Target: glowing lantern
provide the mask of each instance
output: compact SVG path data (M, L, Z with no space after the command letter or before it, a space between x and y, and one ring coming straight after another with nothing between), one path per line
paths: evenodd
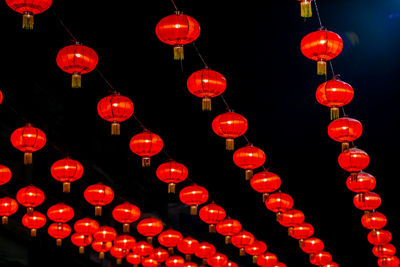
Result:
M278 221L282 226L286 227L290 227L303 223L305 219L305 217L304 213L299 210L295 209L290 209L288 210L282 211L278 217Z
M294 204L293 198L289 195L284 193L279 192L269 195L265 202L266 208L276 213L277 219L279 222L279 218L282 212L284 211L292 208Z
M314 265L321 266L326 265L332 262L332 258L331 254L325 251L322 251L314 254L310 254L310 263Z
M113 246L110 250L110 254L115 258L116 258L116 264L118 265L122 263L122 259L128 255L129 251L122 249L123 248Z
M30 214L33 212L33 208L38 206L43 203L45 199L45 195L43 191L36 187L32 185L20 189L17 193L16 198L19 203L24 206L28 208L27 209L28 214Z
M207 242L201 242L195 252L195 256L202 259L203 264L207 264L207 259L216 253L216 249L215 246Z
M156 260L150 257L146 257L148 258L143 258L142 261L142 266L145 267L157 267L159 264Z
M129 253L126 257L127 262L133 264L134 267L138 267L138 266L141 262L141 256L133 253Z
M393 256L396 254L396 250L395 246L389 243L386 243L388 244L374 246L372 251L375 256L380 258L383 257L388 257Z
M63 192L67 193L70 192L70 183L75 181L81 178L83 174L84 169L81 163L75 160L73 160L68 157L67 158L56 161L51 167L51 175L52 175L54 179L63 183Z
M224 267L227 265L228 261L228 260L227 256L221 253L215 253L215 254L207 259L207 264L212 267Z
M45 146L46 142L46 137L43 131L39 129L34 127L28 122L24 127L16 129L11 136L11 142L13 146L24 153L24 165L28 165L32 164L32 153L39 150Z
M11 170L6 166L0 164L0 185L3 185L9 182L12 176Z
M145 241L138 241L132 248L132 253L139 255L142 257L143 257L147 256L151 254L153 250L153 246L147 242Z
M265 253L260 255L259 255L257 259L257 265L262 266L272 266L278 262L277 256L275 254L268 252Z
M339 267L339 265L335 262L331 262L329 263L322 266L324 267Z
M30 214L25 214L22 219L22 222L24 226L31 230L31 236L34 237L36 236L37 230L37 229L41 228L45 225L47 220L46 217L46 216L39 212L35 211L34 211Z
M370 159L367 153L360 149L356 148L350 148L340 154L338 160L340 167L349 172L350 172L354 180L357 179L357 173L361 171L367 167L369 165Z
M254 236L249 232L243 230L238 233L232 236L231 240L232 244L240 249L240 256L244 256L245 254L245 248L253 244L255 240Z
M344 117L335 120L330 123L328 127L328 133L329 137L338 142L342 142L342 152L349 149L349 143L359 138L362 134L363 128L361 123L357 120L348 117Z
M267 246L264 242L256 240L255 240L253 244L249 246L245 247L245 252L250 255L253 256L253 263L257 263L257 260L258 256L266 252L267 248Z
M47 217L51 220L55 222L60 224L65 223L72 219L74 216L74 210L69 206L63 203L59 203L50 207L47 211Z
M314 254L324 250L324 245L323 241L319 239L314 237L309 237L311 238L304 239L302 243L301 241L300 247L302 250L304 252L308 254Z
M185 263L185 261L182 257L178 256L171 256L165 261L165 265L168 267L183 267Z
M284 263L278 262L274 265L272 266L274 267L287 267ZM326 267L325 265L324 267ZM333 265L332 267L334 267Z
M74 233L71 237L71 241L74 245L79 247L79 253L82 254L84 253L84 248L92 243L93 239L93 238L91 234L83 233Z
M156 155L162 150L163 146L163 141L161 137L145 129L142 133L137 134L133 136L130 142L130 148L133 153L138 155L142 157L142 167L146 167L150 166L150 157Z
M161 221L155 218L150 217L142 220L138 223L137 227L137 231L142 235L147 237L147 240L151 245L153 237L157 235L162 232L163 228L163 225Z
M242 227L240 222L238 220L232 219L228 217L228 218L225 219L219 222L216 226L216 231L220 234L224 236L225 236L225 242L226 244L230 244L231 242L231 237L236 234L237 234L241 231Z
M2 197L4 198L0 198L0 216L2 216L2 224L7 224L8 222L8 217L17 212L18 208L18 204L17 201L11 198L7 197Z
M98 63L98 56L92 48L76 43L77 44L67 46L61 49L58 53L56 59L57 64L63 71L67 73L72 74L72 88L81 88L81 75L88 73L94 70Z
M378 261L378 266L381 267L398 267L400 263L399 258L395 256L390 256L392 257L387 257L379 258Z
M231 261L228 261L227 265L225 266L228 267L237 267L239 266L235 263Z
M215 203L211 203L211 204L205 206L200 209L199 215L201 220L208 224L209 224L209 232L211 233L215 233L216 231L216 224L221 221L225 218L226 214L225 210L220 206L216 205Z
M116 238L117 234L114 228L107 226L100 226L97 231L93 234L93 238L97 241L106 242L111 242Z
M162 181L166 183L168 183L168 193L175 193L175 184L183 181L187 178L188 174L188 170L186 166L173 160L171 160L167 162L162 164L157 168L156 172L156 176Z
M312 17L312 9L311 4L312 0L298 0L300 3L301 13L301 17L305 18L309 18Z
M113 210L112 215L115 220L123 224L123 232L129 232L130 230L130 223L132 223L139 219L141 215L141 213L140 209L136 206L128 202L123 202L125 203L116 206Z
M136 242L135 238L131 237L133 236L125 235L118 235L113 241L113 246L117 248L120 248L126 251L128 251L133 247Z
M226 138L226 150L234 150L234 138L241 136L247 131L248 127L248 123L245 117L237 113L229 111L218 116L213 120L212 124L212 128L215 133L220 136Z
M0 92L0 105L2 103L3 99L3 95L1 91Z
M246 146L239 149L234 152L233 159L234 163L239 167L246 170L246 180L250 180L252 178L253 174L253 169L255 169L262 166L265 162L266 158L265 153L260 149L250 144Z
M88 218L83 218L85 219L81 219L75 222L74 226L74 230L78 233L82 233L91 235L95 233L98 229L99 227L99 223L96 221L92 219Z
M6 0L6 4L12 9L17 12L21 14L23 14L23 20L22 27L23 29L32 30L34 25L34 15L42 13L46 11L52 4L52 0Z
M289 236L290 236L298 240L299 240L300 247L302 247L304 240L310 237L314 234L314 229L312 225L308 223L301 223L303 224L296 225L289 228L288 231Z
M191 255L195 253L199 246L199 242L195 239L191 237L186 237L179 241L177 245L177 249L186 256L186 261L190 261L191 259Z
M386 226L387 222L387 219L385 215L379 212L371 212L373 213L368 213L363 215L361 221L363 226L368 229L372 230L373 229L380 229Z
M358 176L354 180L352 176L347 177L346 184L349 190L356 193L365 193L371 191L375 188L376 184L376 180L375 177L370 174L364 172L360 172L356 175Z
M392 238L392 234L388 231L383 229L378 229L380 230L372 230L368 235L368 240L371 244L375 246L380 245L384 245L390 242Z
M85 189L84 194L85 199L90 203L90 204L95 206L95 216L101 216L102 210L102 206L104 206L112 202L112 201L114 197L114 192L110 187L106 186L101 183L99 183L90 186Z
M184 188L180 191L179 197L182 203L191 206L190 212L192 216L197 214L197 207L207 201L209 196L208 191L203 187L196 185L192 185Z
M184 267L198 267L198 264L197 264L193 262L186 262L184 265Z
M381 204L381 199L379 195L373 192L368 192L366 193L360 193L354 196L353 201L354 204L356 208L365 211L370 211L378 208Z
M180 232L170 229L168 229L159 234L158 239L158 241L162 246L167 247L170 254L173 254L174 250L174 246L175 248L177 245L183 238L182 234Z
M150 258L154 259L155 260L159 263L165 262L166 259L168 259L169 255L168 251L162 248L157 248L153 250L150 256Z
M278 190L281 185L281 180L279 176L274 173L264 170L262 171L257 173L251 178L250 183L252 188L256 191L263 194L263 201L264 203L269 194L277 190Z
M49 226L48 231L49 235L56 239L56 242L57 246L61 246L62 242L62 238L63 239L67 237L71 234L71 228L68 224L60 223L62 224L57 223L54 223Z
M99 257L100 259L104 259L104 255L106 251L107 253L112 247L112 242L104 242L96 240L94 240L91 244L92 248L97 252L99 252Z

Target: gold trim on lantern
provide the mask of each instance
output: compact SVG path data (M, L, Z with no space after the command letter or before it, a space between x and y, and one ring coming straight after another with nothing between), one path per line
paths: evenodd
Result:
M151 163L151 161L150 157L146 156L144 157L142 157L142 167L149 167Z
M197 213L198 209L196 205L194 205L190 207L190 214L193 215L197 215Z
M169 183L168 186L168 193L173 194L175 194L175 183Z
M245 178L246 180L250 180L253 176L253 170L249 169L248 168L245 172Z
M111 127L111 135L120 135L120 123L116 122L112 122Z
M130 232L130 224L126 223L124 223L123 226L123 232L126 233Z
M34 25L34 16L32 12L26 11L23 14L23 19L22 28L28 30L32 30Z
M70 193L70 190L71 186L70 182L64 182L63 185L63 193Z
M75 72L72 75L72 85L71 83L72 88L81 88L81 75L79 73Z
M246 255L245 250L245 248L240 248L239 255L241 256L245 256Z
M37 235L37 229L31 229L30 233L31 237L36 237Z
M232 138L226 138L226 150L231 151L235 150L234 149L234 139Z
M95 216L101 216L102 214L102 207L100 206L95 206Z
M202 110L205 111L211 111L212 109L211 98L207 97L203 97L205 98L202 98Z
M3 216L2 219L2 223L3 225L8 224L8 217L7 216Z
M174 60L184 60L184 52L183 45L175 45L173 49L174 51Z
M339 118L340 114L339 113L339 109L335 107L332 107L330 110L330 118L331 120L335 120Z
M305 18L309 18L312 17L312 11L311 2L308 0L304 0L300 3L301 9L301 17Z
M24 165L31 165L32 163L32 153L30 152L25 152L24 155Z
M225 236L225 244L228 244L226 245L231 244L231 236Z
M326 77L327 73L327 65L325 61L323 60L319 60L317 63L317 75L325 75Z
M80 246L79 249L79 254L84 254L85 249L84 246Z

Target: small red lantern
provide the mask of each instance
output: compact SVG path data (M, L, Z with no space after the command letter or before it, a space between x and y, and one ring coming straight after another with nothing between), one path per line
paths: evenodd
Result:
M361 219L362 225L366 228L371 230L374 229L381 229L385 227L387 223L387 219L385 215L379 212L371 212L373 213L368 213L363 215Z
M43 131L39 129L34 127L28 122L24 127L16 129L11 136L11 142L13 146L24 153L24 165L28 165L32 164L32 153L39 150L45 146L46 142L46 137Z
M17 193L16 198L19 203L24 206L28 208L27 209L28 214L30 214L33 212L33 208L38 206L43 203L45 199L45 195L43 191L36 187L32 185L20 189Z
M104 259L105 252L108 252L112 247L112 242L104 242L96 240L94 240L91 244L92 248L97 252L99 252L99 257L100 259Z
M165 261L165 265L168 267L183 267L185 263L185 259L179 256L171 256Z
M157 248L153 250L150 256L150 258L154 259L155 260L159 263L165 262L166 259L168 259L169 255L168 251L162 248Z
M332 258L331 254L325 251L322 251L314 254L310 254L310 263L317 266L321 266L326 265L332 262Z
M234 152L233 159L234 163L239 167L246 170L246 180L250 180L252 178L253 174L253 169L255 169L262 166L265 162L266 158L265 153L260 149L250 144L246 146L239 149Z
M126 258L127 262L134 265L132 266L134 267L138 267L138 266L141 262L141 256L137 254L131 253L126 256Z
M392 257L387 257L379 258L378 261L378 266L381 267L398 267L400 263L399 258L395 256L390 256Z
M265 253L260 255L259 255L257 259L257 265L262 266L269 267L267 266L272 266L278 262L277 256L275 254L268 252Z
M116 257L116 264L118 265L122 263L122 259L128 255L129 251L125 250L124 249L119 247L114 246L110 249L110 253L115 259Z
M216 231L216 224L221 221L226 217L226 213L224 209L220 206L216 205L215 203L211 203L211 204L205 206L200 209L199 215L201 220L208 224L209 224L209 232L211 233L215 233Z
M370 174L364 172L360 172L356 175L358 176L354 180L352 176L347 177L346 184L349 190L356 193L365 193L371 191L375 188L376 184L376 180L375 177Z
M184 60L184 54L183 45L189 44L197 39L200 34L200 27L197 21L193 18L178 11L176 11L175 14L170 15L160 20L156 26L156 34L159 39L166 44L174 46L174 60Z
M58 204L51 206L47 211L47 217L51 220L57 223L65 223L72 219L74 216L74 209L69 206L63 203L58 203Z
M151 218L146 218L140 221L137 226L137 231L142 235L147 237L147 242L151 244L152 242L153 237L157 235L162 232L163 228L163 225L161 221L155 218L149 217Z
M374 246L372 251L375 256L380 258L383 257L390 257L395 255L396 254L396 250L395 246L389 243L386 243L388 244Z
M377 209L381 204L381 199L379 195L373 192L368 192L366 193L360 193L354 196L353 201L354 204L356 208L365 211L369 211Z
M31 230L31 237L35 237L36 235L37 229L41 228L45 225L47 220L46 217L46 216L39 212L35 211L34 211L30 214L25 214L22 219L22 222L24 226Z
M301 17L305 18L309 18L312 17L312 9L311 4L312 0L297 0L300 2L301 16Z
M302 247L304 240L310 237L314 234L314 229L312 225L308 223L301 223L303 224L296 225L289 228L288 231L289 236L290 236L298 240L299 240L300 247Z
M251 178L250 183L252 188L256 191L263 194L263 201L264 203L269 194L277 190L278 190L281 185L281 180L279 176L274 173L264 170L262 171L257 173Z
M193 262L186 262L184 265L184 267L198 267L198 264L197 264Z
M207 264L207 259L216 253L216 249L215 246L207 242L201 242L195 252L195 256L202 259L203 264Z
M349 149L349 143L359 138L362 134L363 128L361 123L357 120L348 117L344 117L335 120L330 123L328 127L328 133L329 137L338 142L342 142L342 152Z
M147 256L151 254L153 250L153 246L147 242L145 241L138 241L132 248L132 253L139 255L142 257L143 257Z
M156 155L162 150L163 146L163 141L161 137L145 129L142 133L137 134L133 136L130 142L130 148L133 153L138 155L142 157L142 167L146 167L150 166L150 157Z
M128 251L135 245L136 241L132 236L126 235L118 235L113 241L113 246L117 248L120 248L126 251Z
M102 210L102 206L104 206L112 202L112 201L114 197L114 191L109 187L101 183L100 183L89 186L84 192L84 196L85 198L90 204L95 206L95 216L101 216Z
M83 233L92 235L93 234L99 229L99 223L96 221L92 219L88 218L83 218L85 219L81 219L75 222L74 226L74 230L78 233Z
M238 220L232 219L228 217L228 218L225 219L219 222L216 226L216 231L220 234L224 236L225 236L225 242L226 244L230 244L231 242L231 237L236 234L237 234L241 231L242 227L240 222Z
M188 170L186 166L173 160L171 160L167 162L162 164L157 168L156 172L156 176L162 181L166 183L168 183L168 193L175 193L175 184L184 181L188 176Z
M93 234L93 238L97 241L106 242L111 242L116 238L117 234L114 228L107 226L100 226L97 231Z
M58 247L61 246L62 242L62 238L63 239L67 237L71 234L71 228L68 224L62 223L61 224L57 223L54 223L50 225L48 229L48 232L50 236L56 239L56 243Z
M96 68L99 59L97 54L92 48L76 43L77 44L67 46L61 49L58 53L56 59L57 64L63 71L67 73L72 74L72 88L81 88L81 75L88 73L92 71Z
M199 246L199 242L195 239L191 237L186 237L179 241L177 245L177 249L186 256L186 261L190 261L191 259L191 255L195 253Z
M212 128L215 133L220 136L226 139L226 150L234 150L234 138L241 136L247 131L248 127L248 123L245 117L237 113L230 111L217 116L212 123Z
M1 91L0 92L0 105L2 103L3 99L3 95Z
M245 254L245 248L253 244L255 240L254 236L251 233L244 230L243 230L238 233L232 236L231 240L232 244L240 249L240 256L244 256Z
M284 263L278 262L274 265L272 266L274 267L287 267ZM325 266L324 266L322 267L327 267ZM333 265L332 267L334 267Z
M2 197L4 198L0 198L0 216L2 216L2 224L7 224L8 222L8 217L17 212L18 208L18 204L17 201L11 198L7 197Z
M158 241L162 246L167 247L170 254L173 254L174 249L177 245L183 238L182 234L180 232L170 229L168 229L159 234L158 239Z
M282 226L286 227L290 227L303 223L305 219L305 217L304 213L299 210L295 209L290 209L288 210L282 211L278 217L278 221Z
M84 169L81 163L75 160L73 160L68 157L67 158L56 161L51 167L51 175L52 175L54 179L63 183L63 192L68 193L70 192L70 183L75 181L81 178L83 174Z
M301 241L300 247L302 250L304 252L308 254L314 254L324 250L324 245L323 241L319 239L314 237L309 237L311 238L304 239L302 243Z
M292 209L292 208L294 204L293 198L289 195L284 193L279 192L269 195L265 202L266 208L276 213L277 219L279 222L279 218L282 212L286 210Z
M302 39L300 47L302 52L304 56L310 59L318 62L317 67L317 75L326 75L327 73L326 61L331 60L336 57L340 54L343 48L343 42L341 37L337 34L333 32L322 29L311 33L307 35Z
M221 253L215 253L215 254L207 259L207 264L212 267L226 267L228 260L227 256Z
M228 267L237 267L239 266L235 263L231 261L228 261L227 265L225 266Z
M51 0L6 0L6 4L12 9L17 12L21 14L23 14L23 20L22 27L23 29L32 30L34 25L34 15L42 13L46 11L51 6L53 1Z
M339 267L339 265L335 262L331 262L329 263L322 266L324 267Z
M361 171L367 167L369 165L370 159L367 153L364 151L360 149L356 148L350 148L340 154L338 160L340 167L349 172L350 172L354 180L357 178L357 173Z
M0 164L0 185L3 185L9 182L12 176L11 170L6 166Z
M93 242L93 238L91 234L85 233L74 233L71 237L71 241L74 245L79 247L79 253L82 254L84 253L84 248L89 245Z
M128 202L123 202L125 203L116 206L113 210L112 215L115 220L123 224L123 232L129 232L130 230L130 223L132 223L139 219L141 215L141 213L140 209L136 206Z
M192 185L184 188L180 191L179 197L182 203L191 206L190 213L192 215L196 215L197 213L197 206L202 204L206 202L208 199L209 195L207 190L203 187L196 185Z
M159 266L159 264L156 260L151 257L146 257L148 258L143 258L142 261L142 266L145 267L155 267Z
M264 242L256 240L255 240L253 244L249 246L245 247L245 252L250 255L253 256L253 263L257 263L258 256L266 252L267 248L267 246Z
M374 230L370 231L367 238L370 243L375 246L380 245L384 245L388 243L392 240L392 236L391 232L388 231L383 229L378 229L380 230Z

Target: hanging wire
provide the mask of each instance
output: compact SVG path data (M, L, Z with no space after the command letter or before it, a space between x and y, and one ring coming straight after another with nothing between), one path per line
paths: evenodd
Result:
M172 3L176 11L178 11L178 9L174 1L175 0L171 0Z
M205 68L206 68L207 70L208 66L204 59L199 50L195 44L195 42L192 42L193 46L195 49L199 57L203 63Z
M78 43L78 42L77 38L76 38L65 24L62 19L58 16L54 8L52 8L52 11L54 15L57 19L66 32L69 34L72 39L73 42Z
M314 2L315 7L319 23L321 28L323 28L323 27L319 11L318 7L317 2L316 0L312 1Z
M110 82L106 79L102 72L97 68L95 68L95 69L99 75L110 88L113 92L117 92Z
M226 108L226 109L228 112L232 111L232 110L229 105L224 96L221 94L220 96Z

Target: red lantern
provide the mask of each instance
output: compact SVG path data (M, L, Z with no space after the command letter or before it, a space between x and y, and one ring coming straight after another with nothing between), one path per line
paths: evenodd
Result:
M244 256L245 254L245 248L253 244L255 240L254 236L249 232L243 230L238 233L232 236L231 240L232 244L240 249L240 256Z
M117 236L113 241L113 246L117 248L120 248L126 251L128 251L133 247L136 242L135 238L131 237L133 236L125 235L119 235L121 236Z
M368 240L371 244L375 246L380 245L384 245L390 242L392 238L392 234L388 231L383 229L378 229L380 230L372 230L368 235Z
M54 179L63 183L63 192L68 193L70 192L70 183L75 181L81 178L83 174L84 169L82 165L82 164L75 160L73 160L68 157L67 158L60 160L56 161L51 167L51 175L52 175Z
M154 259L155 260L159 263L165 262L166 259L168 259L169 255L168 251L162 248L157 248L153 250L150 256L150 258Z
M104 259L104 255L106 251L107 253L112 247L112 242L104 242L96 240L94 241L93 241L91 245L94 251L99 252L99 257L100 259Z
M192 185L184 188L180 191L179 197L182 203L191 206L190 212L192 216L197 214L197 206L202 204L206 202L208 199L209 195L207 190L203 187L196 185Z
M226 150L234 150L234 138L241 136L247 131L248 127L248 123L245 117L237 113L229 111L218 116L213 120L212 124L212 128L215 133L220 136L226 139Z
M63 203L59 203L50 207L47 212L47 217L51 220L57 223L65 223L72 219L74 216L74 210L69 206Z
M349 172L350 172L354 180L357 178L357 173L361 171L367 167L369 165L370 159L367 153L360 149L356 148L352 148L345 151L340 154L338 160L340 167Z
M212 267L226 267L228 260L227 256L221 253L215 253L215 254L207 259L207 264Z
M8 222L8 217L17 212L18 208L18 204L17 201L11 198L7 197L2 197L4 198L0 198L0 216L2 216L2 224L7 224Z
M207 264L207 259L216 253L216 249L215 246L207 242L201 242L195 252L195 256L202 259L203 264Z
M174 60L184 60L184 54L183 45L189 44L197 39L200 34L200 27L197 21L193 18L178 11L176 11L175 14L170 15L160 20L156 26L156 34L159 39L166 44L174 46Z
M274 267L287 267L284 263L278 262L274 265L272 266ZM326 267L325 265L324 267ZM333 265L332 267L334 267Z
M278 190L281 185L281 180L279 176L274 173L264 170L263 171L256 173L250 181L251 187L256 191L263 194L263 201L264 203L269 194L277 190Z
M173 160L171 160L167 162L162 164L157 168L156 172L156 176L162 181L166 183L168 183L168 193L175 193L175 184L183 181L187 178L188 174L188 170L186 166Z
M319 239L314 237L309 237L311 238L304 239L302 243L301 241L300 247L302 250L304 252L308 254L314 254L324 250L324 245L323 241Z
M81 219L75 222L74 226L74 230L78 233L93 234L99 229L99 223L96 221L92 219L88 218L83 218L85 219Z
M12 9L17 12L21 14L23 14L23 22L22 27L23 29L32 30L34 25L34 15L42 13L48 9L52 4L52 0L6 0L6 4Z
M376 184L376 180L375 177L370 174L364 172L360 172L356 175L358 176L354 180L352 176L347 177L346 184L349 190L354 192L357 193L365 193L371 191L375 188Z
M378 261L378 266L381 267L398 267L400 263L399 258L395 256L390 256L392 257L387 257L379 258Z
M330 123L328 127L328 133L329 137L338 142L342 142L342 152L349 149L349 143L359 138L362 134L363 128L361 123L357 120L348 117L344 117L335 120Z
M185 263L185 261L182 257L178 256L171 256L165 261L165 265L168 267L183 267Z
M177 246L177 245L183 238L182 234L180 232L170 229L168 229L159 234L158 239L158 241L162 246L167 247L170 254L173 254L173 248Z
M3 185L9 182L12 176L11 170L6 166L0 164L0 185Z
M19 203L24 206L28 208L27 209L28 214L30 214L33 212L33 208L38 206L43 203L45 199L45 195L43 191L36 187L32 185L20 189L17 193L16 198Z
M142 157L142 167L146 167L150 166L150 157L156 155L162 150L163 146L163 141L161 137L145 129L142 133L137 134L133 136L130 142L130 148L132 152Z
M145 241L138 241L132 248L132 253L139 255L142 257L143 257L147 256L151 254L153 250L153 246L147 242Z
M186 256L186 261L190 261L191 257L191 255L195 253L199 246L199 242L195 239L191 237L188 237L184 238L180 241L179 241L177 245L177 249Z
M245 247L245 252L250 255L253 256L253 263L257 263L258 256L266 252L267 248L267 246L264 242L256 240L255 240L253 244L249 246Z
M396 250L395 246L389 243L386 243L388 244L374 246L372 251L375 256L380 258L383 257L388 257L393 256L396 254Z
M138 267L138 266L141 262L141 256L137 254L131 253L126 256L126 258L127 262L133 264L134 267Z
M363 226L368 229L372 230L373 229L380 229L386 226L387 222L387 219L385 215L379 212L371 212L373 213L368 213L363 215L361 221Z
M116 206L113 210L112 215L115 220L123 224L123 232L129 232L130 230L130 223L132 223L139 219L141 215L141 213L140 209L136 206L128 202L123 202L125 203Z
M99 59L97 54L92 48L76 43L77 44L67 46L61 49L58 53L56 59L57 64L63 71L67 73L72 74L72 88L81 88L81 75L88 73L92 71L96 68Z
M34 237L36 236L37 229L41 228L45 225L47 220L46 217L46 216L39 212L35 211L34 211L30 214L25 214L22 219L22 222L24 226L31 230L31 236Z
M48 229L48 232L50 236L56 239L56 242L57 246L61 246L62 242L62 238L63 239L67 237L71 234L71 228L68 224L62 223L61 224L57 223L54 223L50 225Z
M300 247L301 247L304 240L310 237L314 234L314 229L312 225L308 223L304 223L290 227L288 231L289 235L290 236L294 238L299 240Z
M324 267L339 267L339 266L336 262L333 262L329 263L325 265L322 266Z
M250 144L246 146L239 149L234 152L233 159L234 163L239 167L246 170L246 180L250 180L252 178L253 174L253 169L255 169L262 166L265 162L266 158L265 153L260 149Z
M269 267L267 266L272 266L278 262L277 256L276 255L272 253L266 252L266 253L259 255L257 261L257 265L262 266Z
M333 32L322 29L311 33L307 35L302 39L300 47L302 52L304 56L310 59L318 62L317 67L317 75L327 75L326 66L326 61L331 60L336 57L340 54L343 48L343 42L341 37L337 34Z
M116 258L116 264L118 265L122 263L122 259L128 255L129 251L122 249L123 248L113 246L110 250L110 254L115 258Z
M354 196L353 201L354 204L356 208L365 211L370 211L378 208L381 204L381 199L379 195L373 192L368 192L366 193L360 193Z
M134 112L134 106L131 100L127 97L123 96L118 93L113 93L113 94L101 99L97 106L98 113L101 118L112 123L111 126L111 135L120 135L120 123L130 118Z
M200 209L199 215L201 220L208 224L209 224L209 232L211 233L215 233L216 231L216 224L221 221L225 218L226 214L225 210L221 207L215 204L216 203L212 203L210 204L205 206Z
M74 233L71 237L71 241L74 245L79 247L79 253L82 254L84 253L84 247L85 247L91 244L93 240L92 235L87 233Z
M93 234L93 238L97 241L106 242L111 242L116 238L117 234L114 228L107 226L100 226L97 231Z
M331 254L325 251L322 251L314 254L310 254L310 262L311 264L319 266L326 265L332 262L332 258Z
M151 244L152 242L152 238L162 232L163 228L163 225L161 221L155 218L150 217L142 220L138 223L137 227L137 231L142 235L147 237L147 241Z
M304 213L299 210L294 209L290 209L288 210L282 211L278 217L278 221L282 226L286 227L290 227L303 223L305 219L305 217Z
M112 201L114 197L114 191L109 187L100 183L89 186L84 192L84 196L85 198L90 204L95 206L95 216L101 216L102 210L102 206L104 206L112 202Z
M294 204L294 202L291 196L287 194L279 192L269 195L265 202L266 208L276 213L277 219L277 221L281 220L279 218L282 212L284 211L292 208Z
M230 244L231 242L231 237L236 234L237 234L241 231L242 227L240 222L234 219L232 219L228 217L217 224L216 227L217 232L222 235L225 236L225 242L226 244Z
M32 153L39 150L45 146L46 142L46 137L43 131L39 129L34 127L28 122L24 127L16 129L11 136L11 142L13 146L24 153L24 165L28 165L32 164Z
M239 266L235 263L231 261L228 261L228 265L227 263L226 267L237 267Z
M1 91L0 92L0 105L2 103L3 99L3 95Z
M312 9L311 4L312 0L297 0L300 2L301 16L301 17L305 18L309 18L312 17Z
M198 267L198 265L196 263L192 262L186 262L184 265L184 267Z
M159 264L156 260L150 257L146 258L143 258L142 261L142 266L145 267L157 267Z

